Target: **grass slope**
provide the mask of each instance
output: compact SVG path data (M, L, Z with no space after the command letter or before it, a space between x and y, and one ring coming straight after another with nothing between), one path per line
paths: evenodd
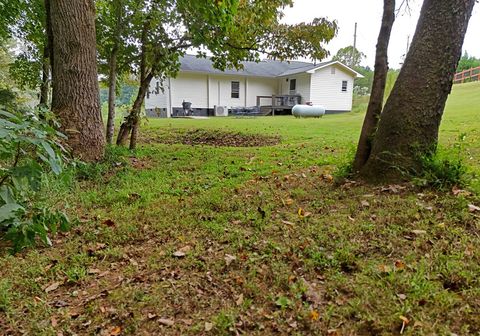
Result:
M51 203L58 207L70 206L70 212L81 220L72 232L55 239L53 248L26 251L18 256L4 255L0 260L0 329L4 334L57 335L208 335L246 334L251 335L389 335L393 334L422 335L457 333L463 335L480 333L480 234L479 213L469 211L468 204L480 204L479 198L464 191L456 195L416 189L410 186L390 186L374 188L349 182L338 185L331 179L336 168L346 163L357 141L363 113L325 116L322 120L299 120L288 117L244 119L174 120L150 120L143 135L143 144L134 157L126 151L115 162L126 161L104 174L101 167L89 169L90 179L76 184L73 190L52 184ZM465 159L474 171L478 171L479 84L456 85L448 103L441 134L441 144L449 149L464 132ZM225 131L281 136L281 145L261 147L220 147L165 144L199 127L217 136Z

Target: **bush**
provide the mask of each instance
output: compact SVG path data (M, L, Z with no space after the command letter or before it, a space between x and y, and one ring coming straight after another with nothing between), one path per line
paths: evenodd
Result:
M42 181L48 174L52 173L58 176L62 171L65 160L65 151L60 142L64 136L56 130L54 121L49 118L49 114L42 112L42 119L36 113L12 113L0 110L0 232L3 239L10 240L13 244L13 250L17 251L28 246L35 245L38 237L45 245L51 245L48 233L54 233L59 229L63 231L67 230L69 226L69 220L63 212L49 209L42 205L41 191Z

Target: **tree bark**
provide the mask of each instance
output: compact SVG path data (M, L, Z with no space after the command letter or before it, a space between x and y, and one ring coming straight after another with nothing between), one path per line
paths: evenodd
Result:
M130 141L129 148L133 150L136 146L139 125L141 110L141 108L151 81L153 77L153 73L151 71L147 72L147 61L146 59L147 55L146 44L149 27L149 23L147 19L143 25L141 41L142 41L140 67L139 71L140 75L140 84L137 96L131 109L129 114L121 125L118 137L117 138L117 145L125 145L130 135Z
M360 171L368 159L371 151L371 142L377 127L383 105L388 69L388 47L391 33L395 17L395 0L384 0L384 6L381 26L376 47L376 54L374 71L374 75L371 93L367 110L358 144L353 167L355 173Z
M56 0L50 2L51 28L53 39L53 64L52 75L53 83L52 110L58 117L61 123L61 129L67 137L67 142L75 156L86 161L96 161L101 159L104 153L105 141L100 106L96 56L95 11L93 0Z
M135 100L133 104L132 108L122 124L121 125L119 133L117 140L117 145L125 145L130 135L130 142L129 149L136 149L136 144L141 112L141 108L147 92L149 88L150 83L153 77L153 73L150 73L144 77L141 83Z
M476 0L424 0L414 38L396 83L384 107L369 159L360 172L362 176L368 180L387 182L395 182L405 178L405 174L417 174L422 168L422 157L431 153L436 149L439 127L446 100L451 89L453 76L458 62L461 56L461 50L471 13Z
M112 49L110 57L109 66L109 81L108 104L108 113L107 122L106 139L108 144L112 144L114 133L115 110L116 92L117 68L117 60L118 46L115 44Z

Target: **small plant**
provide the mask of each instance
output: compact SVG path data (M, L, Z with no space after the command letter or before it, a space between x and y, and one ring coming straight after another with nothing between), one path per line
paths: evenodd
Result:
M0 280L0 312L7 312L10 308L12 299L11 296L11 287L8 281L6 280Z
M460 155L463 147L462 142L465 138L465 133L459 136L459 142L454 145L454 150L450 151L440 150L421 157L422 169L414 179L414 183L420 186L426 186L441 189L449 188L456 185L460 186L464 185L466 181L467 169Z
M65 137L55 129L55 122L48 114L41 110L42 118L33 113L12 113L0 110L0 233L4 239L10 240L13 244L13 250L18 251L25 247L35 245L37 236L45 245L51 245L48 233L54 233L59 229L63 231L67 230L69 226L69 221L65 214L60 211L53 211L42 205L40 193L42 181L49 172L58 175L62 172L63 163L66 159L64 155L65 151L59 140Z

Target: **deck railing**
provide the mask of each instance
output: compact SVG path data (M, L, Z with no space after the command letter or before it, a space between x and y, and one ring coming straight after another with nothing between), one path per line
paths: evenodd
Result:
M480 79L480 65L479 67L471 68L455 74L454 77L453 83L456 84L468 82L473 81L479 81Z

